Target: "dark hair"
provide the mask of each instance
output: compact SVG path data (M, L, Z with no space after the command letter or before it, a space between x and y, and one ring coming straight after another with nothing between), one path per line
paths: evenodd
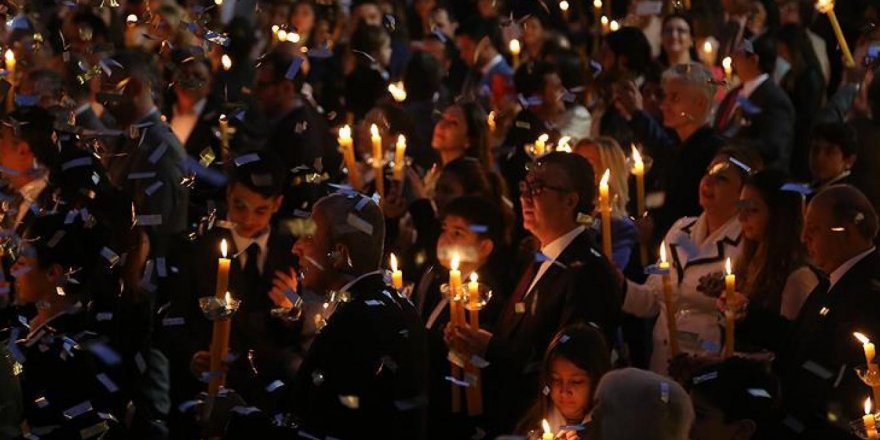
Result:
M554 151L541 156L534 166L541 167L549 165L555 167L554 172L558 172L562 174L567 182L570 190L577 193L579 200L575 215L579 213L592 213L595 207L594 202L596 195L595 173L588 160L577 154L572 154Z
M874 121L880 120L880 83L877 79L880 75L880 68L878 68L873 71L874 75L872 80L868 86L867 91L867 98L870 110L871 116Z
M803 223L803 198L800 193L781 189L783 185L791 181L784 172L773 169L766 169L750 175L745 181L745 185L755 189L768 207L768 218L763 243L745 239L743 249L737 262L737 272L746 274L743 292L753 304L757 304L766 310L779 311L782 301L781 295L789 275L795 270L807 264L806 251L800 239Z
M505 236L505 228L502 211L497 202L492 199L479 195L466 195L454 199L445 206L440 218L445 218L449 216L455 216L464 219L468 224L481 227L472 229L480 238L492 241L495 246L493 253L502 250L502 245L506 245L508 241Z
M281 165L281 160L268 151L249 151L238 155L230 166L228 187L232 188L234 184L239 184L252 191L259 194L265 198L277 197L283 193L286 180L285 171Z
M480 42L485 37L489 37L490 42L497 48L500 47L494 43L496 43L493 33L493 23L489 20L482 18L472 18L461 23L456 29L455 36L464 36L469 38L476 42Z
M695 36L693 19L689 13L682 11L678 11L665 15L662 20L661 27L661 34L670 20L679 19L685 21L688 26L688 31L693 43L694 43L689 50L689 54L692 60L699 60L699 56L696 47L696 38ZM668 55L661 46L659 57L658 55L658 62L665 67L669 67L669 62Z
M422 101L431 100L440 89L444 75L444 71L438 60L430 54L425 52L415 52L406 67L403 79L408 98L417 101Z
M357 26L350 39L351 49L363 52L375 58L384 43L390 41L390 37L384 28L374 25L368 25L363 23Z
M778 42L786 45L792 58L790 72L784 77L781 85L787 90L793 91L795 87L795 83L801 75L813 68L815 76L824 82L821 72L821 67L804 26L797 24L787 24L779 29L777 36Z
M850 157L857 154L858 147L854 130L847 124L840 122L834 122L830 123L823 123L815 125L813 129L812 136L813 142L821 140L838 147L842 152L844 157Z
M723 413L725 422L729 423L741 420L752 420L757 426L755 439L767 439L774 438L769 431L773 431L779 416L781 401L781 391L779 381L769 370L767 366L759 362L737 357L732 357L720 363L699 369L690 380L690 392L698 396Z
M142 52L126 50L115 54L112 58L122 66L125 74L138 80L153 91L158 91L160 86L157 72L151 56Z
M460 108L464 116L466 127L466 135L470 146L465 150L465 155L476 158L487 170L491 168L493 163L491 154L489 150L489 135L486 124L488 115L479 103L472 101L464 101L454 104L454 105Z
M57 165L58 157L58 150L53 139L54 125L54 119L48 111L40 107L35 106L19 107L8 116L12 121L12 128L13 136L28 144L31 152L39 163L52 170Z
M626 68L637 76L648 71L652 61L651 50L650 44L642 31L637 28L627 26L609 34L606 38L606 43L616 57L626 56Z
M586 84L586 78L583 73L588 69L583 59L575 52L571 50L564 50L557 53L556 62L556 70L565 89L571 90L575 97L575 102L582 103L585 94L575 92L575 90L584 88Z
M611 368L609 350L603 334L598 328L586 323L575 323L565 327L556 334L548 347L544 357L542 374L545 385L550 386L550 369L553 361L560 359L565 359L587 373L590 382L591 400L595 394L599 381ZM545 404L547 399L543 399Z
M514 83L516 91L526 97L537 95L542 93L545 85L545 75L558 73L556 67L549 63L541 61L537 61L525 64L516 70L514 77Z
M770 74L774 71L777 57L776 40L775 36L769 33L765 33L753 40L752 43L754 55L758 57L758 67L761 72Z
M296 56L289 50L284 49L287 47L292 47L292 43L283 43L262 57L259 62L259 67L269 69L273 74L274 80L279 81L292 80L296 90L299 91L304 83L306 76L301 68L293 78L287 78L287 73Z

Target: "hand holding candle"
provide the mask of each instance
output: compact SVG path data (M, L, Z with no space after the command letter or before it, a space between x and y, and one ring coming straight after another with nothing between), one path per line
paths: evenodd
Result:
M725 267L726 273L725 278L725 286L726 302L727 308L725 312L726 323L725 330L725 345L723 354L725 358L732 356L734 351L735 335L734 337L735 327L735 312L734 307L735 285L735 276L732 272L731 260L728 256L725 263Z
M859 332L854 332L852 335L862 343L866 361L866 373L867 377L877 379L875 378L880 378L880 368L874 361L876 354L876 349L874 344L863 334ZM874 400L877 401L880 399L880 386L871 385L869 381L868 383L871 387L874 395Z

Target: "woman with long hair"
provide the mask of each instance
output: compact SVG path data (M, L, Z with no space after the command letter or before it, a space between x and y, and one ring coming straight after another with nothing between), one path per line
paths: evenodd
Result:
M695 38L692 19L683 12L674 12L663 17L661 28L661 49L658 61L664 69L677 64L685 64L699 61L695 46Z
M803 223L804 197L782 172L769 169L756 173L748 178L741 193L739 219L742 228L743 242L742 249L735 265L739 293L736 302L747 305L746 316L737 327L737 342L772 350L779 348L781 331L776 331L797 318L801 307L810 293L818 285L819 278L807 262L806 251L800 239Z

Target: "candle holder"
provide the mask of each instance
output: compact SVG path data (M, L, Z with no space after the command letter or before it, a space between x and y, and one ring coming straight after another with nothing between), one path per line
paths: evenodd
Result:
M213 321L232 318L230 317L235 314L241 305L241 301L230 297L224 299L211 296L209 297L201 297L199 300L199 305L201 310L207 319Z
M444 283L440 285L440 290L442 297L450 300L450 302L453 301L459 302L467 300L467 295L466 288L457 289L458 291L453 293L449 284L448 283Z
M873 388L880 386L880 369L874 368L873 370L866 365L862 364L853 368L860 380L868 386Z
M292 322L298 321L302 316L303 299L297 293L291 293L286 297L293 303L293 307L275 307L271 308L270 313L271 316L285 321Z
M473 311L479 311L483 309L492 297L493 292L490 287L486 284L478 282L477 294L475 299L471 298L471 294L468 286L471 282L464 282L462 288L463 305L466 310Z

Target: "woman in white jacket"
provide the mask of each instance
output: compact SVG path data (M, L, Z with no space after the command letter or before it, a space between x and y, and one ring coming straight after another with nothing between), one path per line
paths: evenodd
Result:
M733 148L723 148L716 154L700 183L699 198L703 212L697 217L684 217L675 222L666 235L664 241L671 268L669 273L676 307L676 321L680 346L687 352L717 352L721 350L722 337L715 300L724 289L723 273L726 258L736 261L741 248L741 227L737 217L737 203L746 176L760 166L760 159L745 151ZM670 358L669 339L661 275L651 274L643 285L626 280L623 310L636 316L648 318L658 316L653 332L653 351L651 359L651 370L666 375Z

